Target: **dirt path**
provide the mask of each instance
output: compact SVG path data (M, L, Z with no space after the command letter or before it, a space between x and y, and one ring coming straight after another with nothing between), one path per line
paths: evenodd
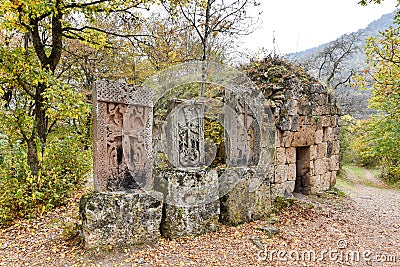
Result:
M348 169L348 181L340 181L341 187L350 197L340 197L334 194L324 193L318 196L310 196L296 195L295 204L280 211L273 220L252 222L235 227L221 226L219 231L201 236L180 238L173 241L162 239L157 247L145 247L141 249L128 249L116 251L84 251L76 240L67 240L72 235L67 232L77 221L77 203L81 192L65 206L40 218L32 220L19 220L14 226L0 230L0 266L120 266L237 266L363 266L400 266L400 192L388 188L367 171ZM270 238L262 229L270 226L277 227L280 231L280 235Z
M376 178L370 171L361 169L365 175L358 175L349 170L347 178L355 183L353 187L341 189L349 194L350 199L353 210L343 214L345 218L351 222L351 224L358 225L357 234L357 241L361 244L369 244L369 248L374 250L377 254L388 255L397 255L397 263L390 266L400 266L400 192L390 188L381 181ZM388 263L379 265L378 262L374 264L378 266L388 266Z

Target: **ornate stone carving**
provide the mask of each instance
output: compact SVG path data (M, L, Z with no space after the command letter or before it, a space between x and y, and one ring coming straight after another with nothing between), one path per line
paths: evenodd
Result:
M150 91L143 88L135 88L123 83L116 82L101 81L94 84L94 158L95 189L98 191L115 191L135 189L139 187L152 188L152 146L151 142L152 134L151 130L152 126L152 104L151 99L152 95Z
M123 139L123 147L124 157L129 171L139 185L147 188L151 187L152 177L152 168L151 153L151 139L149 144L149 138L151 138L152 110L150 107L129 105L126 110L124 118Z
M204 166L204 133L203 129L204 125L203 117L204 107L204 103L199 101L189 100L181 103L174 108L170 114L167 121L167 141L168 145L167 154L169 160L176 168L194 168Z
M257 118L257 107L253 102L248 100L244 91L243 93L226 90L225 97L225 121L224 119L226 137L225 137L227 161L227 166L246 166L257 165L260 154L260 129Z

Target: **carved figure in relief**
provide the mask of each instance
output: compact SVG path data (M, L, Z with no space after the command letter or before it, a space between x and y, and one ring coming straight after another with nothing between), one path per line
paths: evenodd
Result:
M123 115L125 112L126 107L124 105L112 103L108 103L108 113L109 123L114 124L118 129L122 129L123 121Z
M123 151L127 166L131 176L142 186L149 186L148 184L151 180L151 161L149 160L147 144L147 137L146 133L149 122L149 115L151 107L137 106L130 105L126 110L123 125L124 123L123 136Z
M108 164L107 169L108 171L107 176L110 181L117 182L121 174L125 171L126 167L125 162L122 156L122 135L123 115L127 106L123 105L124 104L107 103L107 121L106 125L107 133L107 146Z
M95 189L99 191L115 191L136 189L140 186L145 186L149 188L152 186L152 158L151 154L152 94L151 90L144 88L135 88L124 83L108 81L100 81L95 83L94 92L94 109L95 121L94 125L95 179Z
M225 123L229 139L227 141L227 154L228 158L227 161L228 165L233 166L256 165L259 159L259 152L260 133L258 129L257 121L254 114L255 110L246 101L246 96L231 94L226 94L227 102L227 107L225 111L226 116Z
M199 120L198 111L195 106L189 106L191 105L182 107L184 118L183 122L178 122L179 148L179 162L182 166L187 167L198 166L200 162L200 124Z
M141 169L143 169L147 161L146 134L146 128L148 120L148 116L150 111L150 107L138 106L129 106L126 112L124 122L124 155L127 161L128 166L129 170L134 171Z

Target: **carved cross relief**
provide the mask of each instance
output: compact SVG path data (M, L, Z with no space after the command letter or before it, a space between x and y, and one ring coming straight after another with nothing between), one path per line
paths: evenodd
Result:
M94 87L94 155L95 189L98 191L123 191L141 188L152 188L152 146L151 142L152 136L152 96L151 91L141 88L134 88L124 83L103 81L98 81Z
M245 95L238 92L231 92L227 90L225 92L225 120L224 118L225 135L226 153L227 159L226 161L228 166L234 166L238 167L240 166L257 165L260 153L260 130L254 112L256 108L252 104Z
M204 152L204 126L203 115L204 103L192 100L187 100L182 102L173 109L170 114L167 123L167 132L168 146L167 155L170 162L177 168L194 168L203 166L205 157Z
M153 160L152 151L152 130L153 110L152 93L149 89L132 87L124 83L104 81L98 81L94 87L94 152L95 190L100 191L124 191L140 188L149 189L153 188L152 167ZM204 103L197 100L186 100L179 103L173 109L167 119L167 148L166 153L170 162L177 168L189 168L197 169L205 165L204 136ZM243 94L226 91L225 100L225 116L224 120L227 166L240 166L257 165L260 154L260 132L255 113L255 108Z

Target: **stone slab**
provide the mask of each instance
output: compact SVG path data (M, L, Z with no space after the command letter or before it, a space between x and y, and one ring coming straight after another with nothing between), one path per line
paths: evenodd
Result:
M80 212L82 216L82 225L85 248L89 249L109 245L120 247L132 246L157 243L160 236L159 230L162 216L162 195L155 193L151 195L144 192L139 191L130 193L120 192L93 192L85 195L81 198L80 205Z
M253 168L248 168L246 172L241 180L237 183L235 187L220 198L221 212L221 223L229 225L237 225L242 223L264 218L271 212L271 201L272 199L271 194L270 181L273 175L272 171L266 170L256 170Z

